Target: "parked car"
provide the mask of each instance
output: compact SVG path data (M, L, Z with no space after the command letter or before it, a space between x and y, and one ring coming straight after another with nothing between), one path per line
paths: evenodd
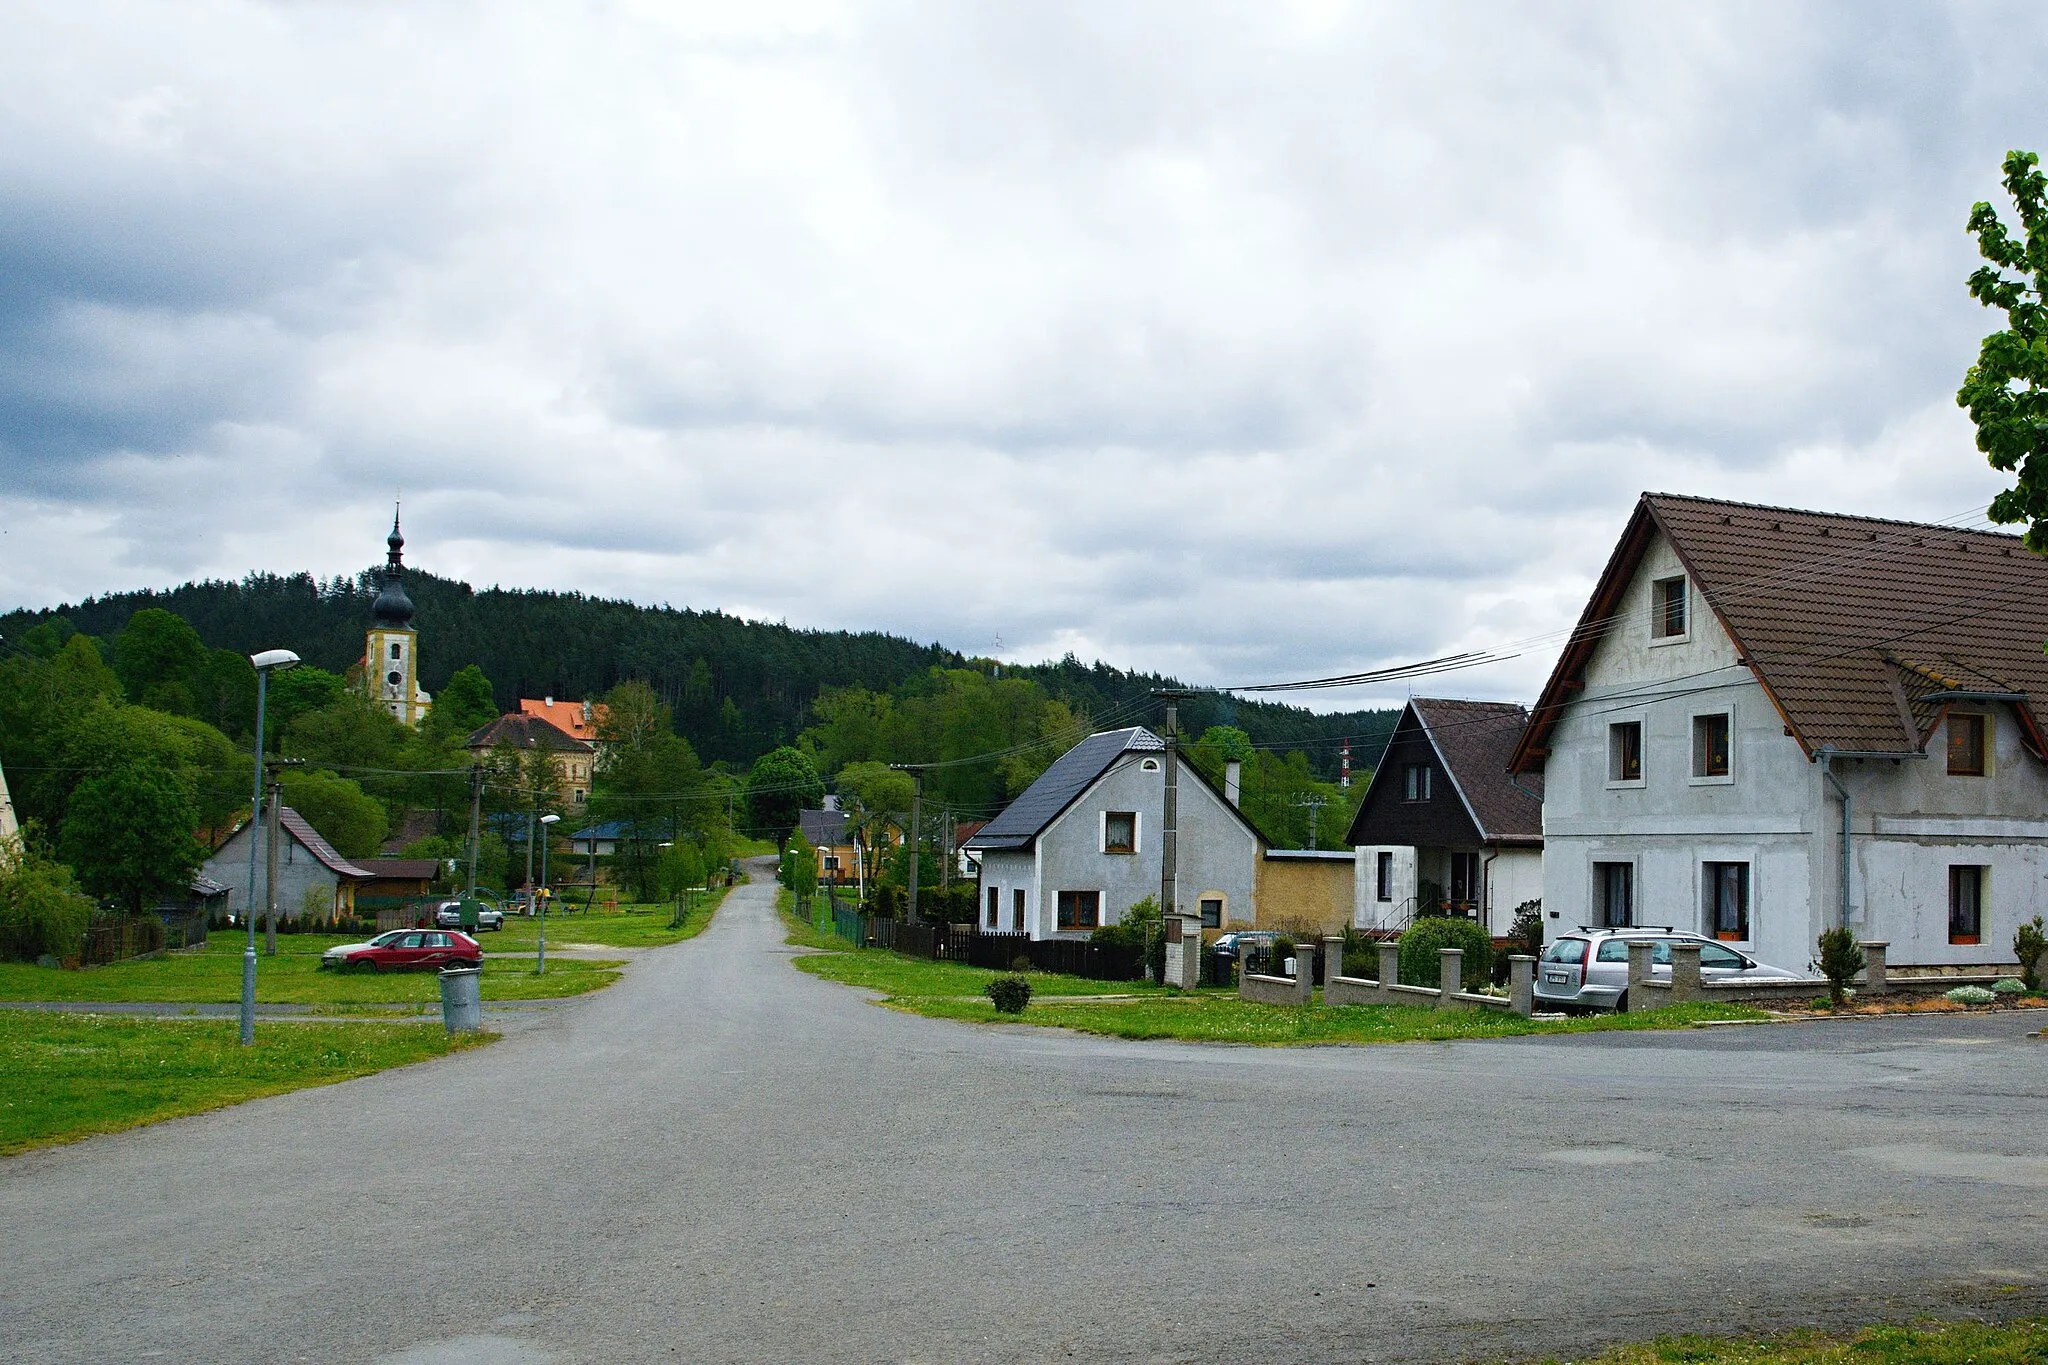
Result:
M1652 979L1669 982L1672 944L1680 941L1700 944L1702 981L1746 979L1797 979L1801 974L1762 963L1722 943L1697 934L1668 928L1582 929L1558 938L1548 947L1537 965L1534 993L1536 1007L1569 1010L1594 1008L1628 1010L1628 943L1648 940L1653 946Z
M378 971L482 966L482 949L476 940L461 932L411 929L389 931L363 943L339 945L324 952L319 966L339 970Z
M462 929L462 899L443 901L436 910L435 921L437 927L447 929ZM504 918L503 911L479 899L477 914L477 929L482 930L502 930Z

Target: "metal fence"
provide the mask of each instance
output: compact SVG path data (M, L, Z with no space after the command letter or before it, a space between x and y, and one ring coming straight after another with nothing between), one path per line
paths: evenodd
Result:
M103 965L161 951L166 947L166 926L162 920L153 915L97 920L90 925L85 935L80 958L83 966ZM200 931L203 940L203 926Z

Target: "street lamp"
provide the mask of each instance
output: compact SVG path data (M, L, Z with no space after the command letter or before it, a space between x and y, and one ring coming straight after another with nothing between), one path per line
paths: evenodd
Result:
M287 670L300 662L299 656L290 650L274 649L251 656L250 660L258 675L258 710L255 732L247 906L247 936L244 959L240 1016L240 1043L244 1046L253 1045L257 956L255 936L256 858L257 819L261 809L267 679L271 672Z
M542 865L541 883L538 895L539 900L536 974L545 974L545 926L546 910L549 897L547 863L550 827L561 820L560 815L551 813L540 817Z

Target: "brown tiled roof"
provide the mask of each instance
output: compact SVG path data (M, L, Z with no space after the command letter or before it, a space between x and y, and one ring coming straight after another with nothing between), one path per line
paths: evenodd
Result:
M593 746L575 738L544 719L519 713L509 713L472 733L467 742L470 749L489 749L506 742L520 749L533 748L551 752L594 753Z
M1644 494L1540 700L1514 762L1519 769L1541 763L1550 727L1566 704L1655 531L1661 530L1797 740L1810 753L1828 746L1846 752L1901 754L1920 751L1948 706L1947 692L2024 694L2014 703L2027 743L2038 756L2044 753L2038 698L2048 699L2048 562L2023 549L2019 536L1663 494Z
M1492 842L1541 842L1542 836L1541 777L1520 778L1521 788L1511 781L1508 763L1527 723L1529 713L1518 704L1414 697L1410 702L1485 841Z
M438 859L364 858L355 862L368 876L382 880L431 880L438 872L440 865Z

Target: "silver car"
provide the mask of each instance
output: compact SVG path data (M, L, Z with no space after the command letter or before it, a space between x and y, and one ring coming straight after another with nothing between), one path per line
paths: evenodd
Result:
M1582 929L1553 941L1537 964L1534 992L1536 1007L1563 1010L1594 1008L1628 1010L1628 943L1647 940L1653 946L1652 979L1668 983L1671 972L1671 945L1675 942L1699 943L1702 981L1741 979L1796 979L1800 974L1764 964L1722 943L1694 933L1665 928Z

